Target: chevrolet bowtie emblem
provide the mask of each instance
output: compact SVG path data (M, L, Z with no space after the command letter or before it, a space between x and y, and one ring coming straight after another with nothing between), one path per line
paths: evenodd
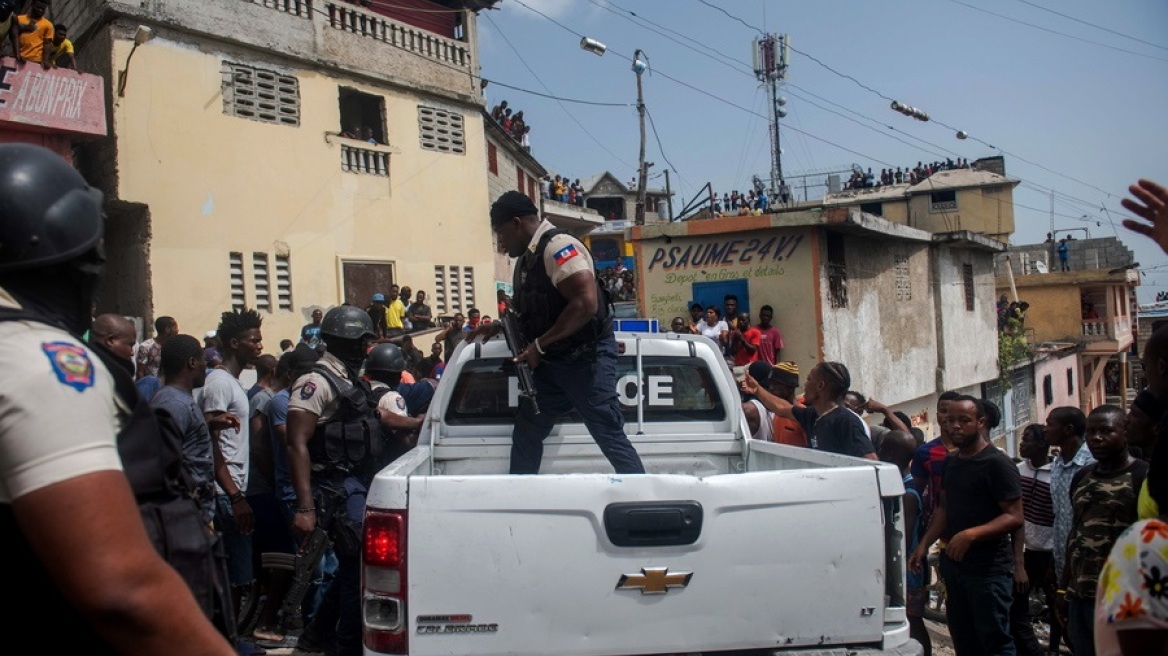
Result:
M693 575L693 572L674 572L670 573L668 567L649 567L641 569L641 574L626 574L621 576L616 587L617 590L640 590L643 595L664 595L668 593L669 589L684 588L688 585Z

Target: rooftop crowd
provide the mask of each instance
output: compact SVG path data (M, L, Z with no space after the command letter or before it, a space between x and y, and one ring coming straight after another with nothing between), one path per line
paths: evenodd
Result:
M8 0L0 3L0 56L14 57L20 66L29 63L40 64L44 69L59 68L76 69L74 44L68 39L68 27L62 23L54 23L45 16L50 4L48 0L32 0L21 2Z

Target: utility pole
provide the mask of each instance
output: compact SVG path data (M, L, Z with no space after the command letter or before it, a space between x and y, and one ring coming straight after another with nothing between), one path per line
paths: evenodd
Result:
M668 213L668 219L671 223L673 220L673 216L672 197L670 181L670 173L669 169L664 169L666 198Z
M635 208L635 225L644 225L646 209L647 169L645 160L646 150L646 130L645 123L646 109L643 98L642 74L648 66L642 58L644 54L639 48L635 52L632 68L636 75L637 93L637 107L639 118L640 139L637 196Z

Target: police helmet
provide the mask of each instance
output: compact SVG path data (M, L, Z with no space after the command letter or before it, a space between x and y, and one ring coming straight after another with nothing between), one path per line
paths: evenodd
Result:
M365 337L376 338L372 321L367 312L354 306L342 305L329 310L322 319L320 331L323 336L351 340L355 340Z
M100 245L104 230L103 199L101 192L89 186L83 177L59 155L42 147L26 144L2 144L0 148L0 273L30 269L68 262L88 253Z
M370 351L365 362L365 372L396 373L402 373L406 367L405 358L399 346L391 343L376 344Z

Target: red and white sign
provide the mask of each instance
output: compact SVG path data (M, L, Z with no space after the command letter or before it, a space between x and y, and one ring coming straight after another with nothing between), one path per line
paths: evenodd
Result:
M19 64L12 58L2 58L0 62L0 128L25 131L67 133L82 135L104 136L108 133L104 97L104 81L102 77L67 69L45 69L39 64L31 62Z

